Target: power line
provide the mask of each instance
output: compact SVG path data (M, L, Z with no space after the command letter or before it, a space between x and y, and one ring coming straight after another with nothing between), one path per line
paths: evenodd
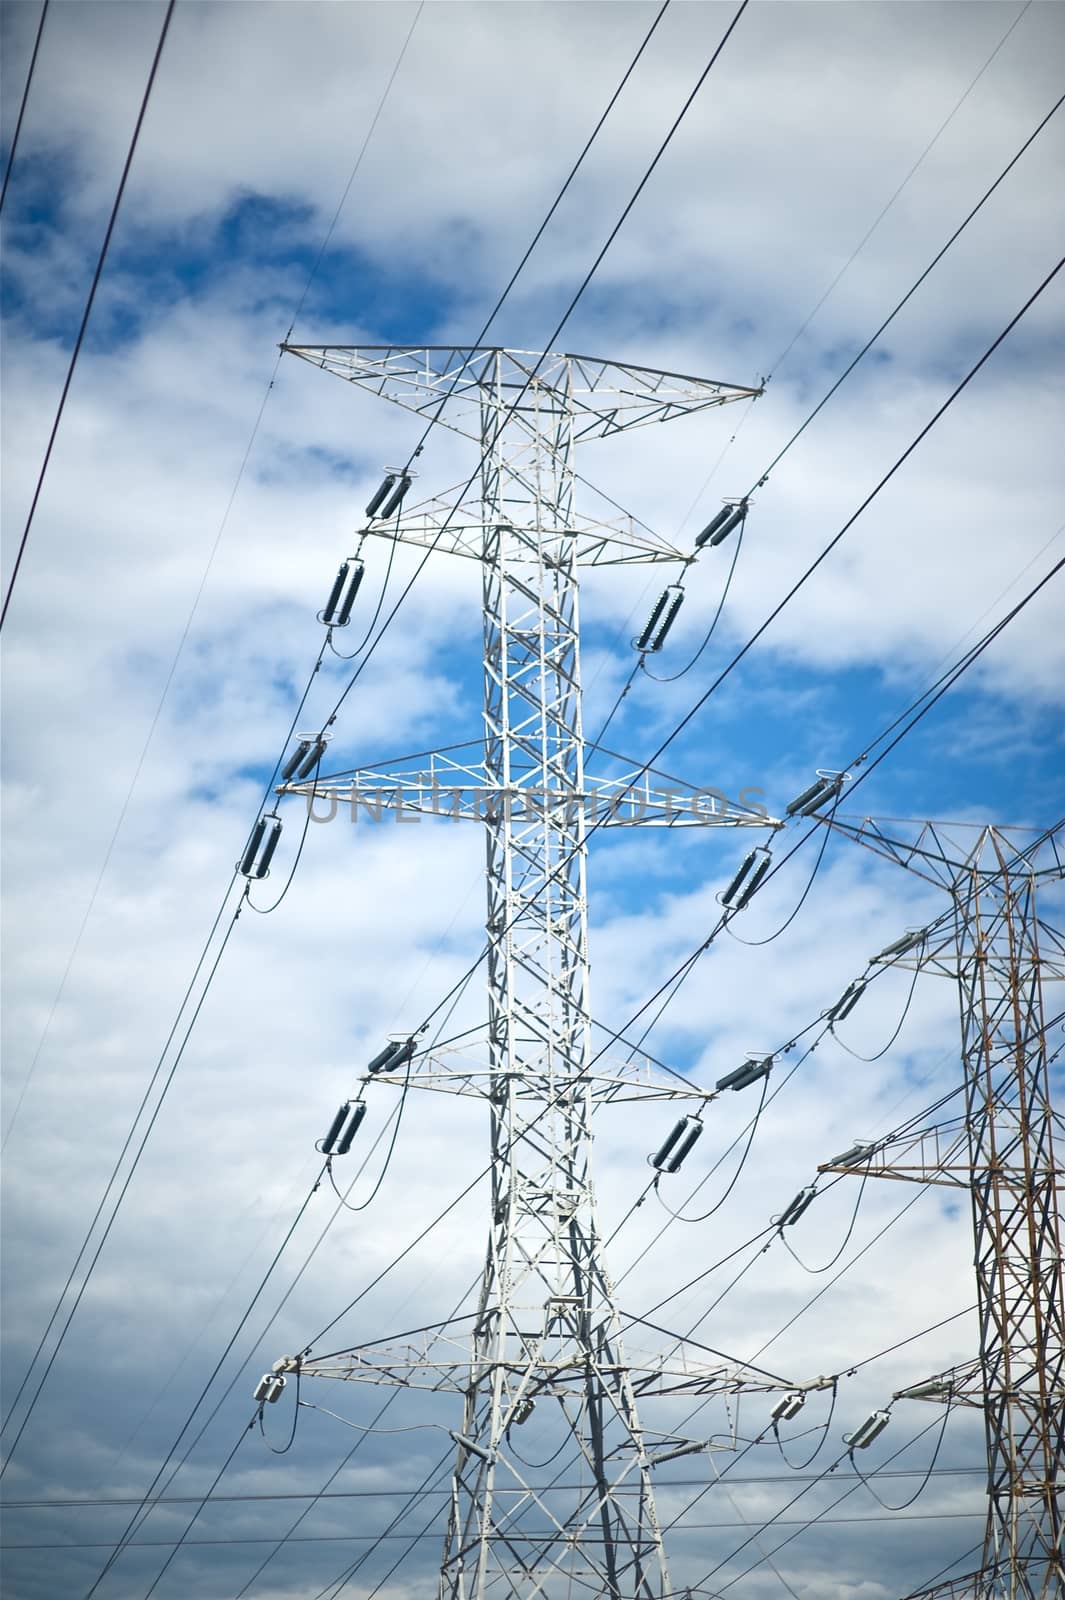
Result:
M1026 0L976 74L915 162L892 194L858 244L804 320L784 350L770 365L770 376L774 375L845 275L924 162L956 115L1000 52L1030 7L1032 0Z
M767 481L771 473L899 313L913 296L1018 162L1059 109L1065 99L1064 93L1055 103L1018 150L900 300L781 449L748 492L750 494Z
M770 364L766 384L771 380L822 307L827 301L910 182L1003 47L1031 4L1031 0L1026 0L1020 10L957 102L898 186L881 209L873 222L794 334L786 347ZM893 312L822 402L822 407L834 391L872 346L905 302L900 302ZM719 460L695 497L681 523L681 528L687 524L710 484L720 464ZM751 413L749 409L744 417L741 427ZM797 433L785 448L796 441ZM967 218L963 228L971 218Z
M175 5L176 0L168 0L162 26L154 55L99 256L93 275L85 308L72 353L24 528L20 540L0 615L0 630L5 620L45 478L61 420L99 285L112 236L144 121Z
M823 1519L822 1526L874 1523L891 1524L897 1521L935 1521L980 1519L985 1514L981 1511L965 1512L945 1512L895 1513L886 1516L866 1515ZM225 1547L243 1545L259 1545L271 1542L273 1535L267 1533L256 1536L234 1536L183 1540L147 1540L134 1542L129 1549L168 1548L177 1545L188 1547ZM107 1548L106 1542L59 1542L5 1543L3 1548L8 1551L40 1551L91 1550ZM359 1543L376 1538L371 1534L294 1535L291 1543L321 1544ZM749 1528L750 1522L743 1520L720 1520L711 1522L685 1524L685 1531L710 1531ZM426 1530L416 1534L387 1533L375 1536L381 1543L388 1540L435 1541L439 1536L437 1532ZM513 1536L522 1540L547 1538L546 1531L532 1531ZM810 1523L797 1519L793 1522L778 1520L774 1525L808 1527ZM839 1481L840 1474L834 1474L834 1481ZM778 1479L761 1481L793 1481Z
M242 482L273 390L282 357L278 352L274 364L180 636L96 880L18 1098L0 1146L2 1152L13 1129L75 961L152 742ZM294 312L289 334L302 310L370 144L424 7L421 0L380 98L331 221L322 240ZM318 671L324 651L320 651L314 670ZM286 746L291 736L291 727L285 739Z
M43 0L14 131L0 190L0 211L2 211L14 162L35 68L49 4L49 0Z
M622 223L627 215L643 187L649 179L650 175L664 151L680 123L687 109L706 76L724 43L724 38L722 41L707 67L700 78L695 90L693 90L680 114L674 123L672 128L666 139L660 147L653 161L645 174L643 179L637 189L635 194L629 203L608 239L607 243L600 252L588 273L586 275L576 294L573 298L563 320L559 325L560 328L576 304L580 296L584 291L591 279L591 278L605 254ZM363 666L364 666L383 636L388 626L398 607L398 602L389 617L386 620L384 626L372 645L368 654L357 670L352 679L349 683L335 709L339 709L339 705L342 704L343 700L349 692L355 681L360 674ZM749 0L743 0L743 4L740 8L732 22L724 37L726 39L734 26L738 18L748 1ZM403 594L406 594L411 586L409 583ZM662 10L659 14L660 17L666 6L663 6ZM24 1418L22 1427L24 1427L27 1419ZM400 596L400 604L405 596ZM550 348L551 341L549 341L548 348ZM84 1283L81 1290L84 1291ZM53 1361L55 1354L53 1351ZM277 770L275 766L275 775ZM646 45L646 38L644 42ZM418 576L416 572L415 577ZM336 713L334 710L334 717ZM333 720L331 716L330 721ZM202 997L201 998L201 1005L202 1003ZM641 46L641 52L643 47ZM156 1109L158 1113L158 1107Z
M620 84L609 102L607 107L596 126L591 136L585 145L577 162L572 169L566 180L560 193L553 205L549 210L535 237L532 245L530 245L529 249L516 270L513 274L507 286L502 295L498 298L495 306L489 317L488 321L485 325L485 328L478 337L483 337L483 333L487 328L491 321L499 310L517 277L529 254L531 254L532 249L546 227L562 196L565 192L572 180L585 156L590 148L593 141L606 118L616 101L624 86L639 60L661 18L671 0L665 0L665 2L661 8L651 28L644 37L644 38L634 58L626 72ZM367 663L379 644L396 613L399 607L406 595L409 591L418 575L417 571L406 587L398 602L393 608L379 634L370 647L369 651L352 677L349 682L329 719L329 723L333 721L341 705L360 675L364 667ZM562 323L559 324L559 330L556 330L556 333L561 329L578 300L590 281L592 276L605 255L605 254L622 223L619 221L612 233L606 244L600 252L592 267L586 275L579 289L570 304ZM643 186L646 182L650 174L667 145L672 135L676 130L683 115L683 110L681 116L676 120L670 133L659 149L658 153L644 177L640 186L636 192L638 195ZM684 108L686 110L702 82L713 63L713 61L716 57L717 52L715 52L715 56L711 60L709 66L705 69L701 79L689 99ZM275 765L274 770L270 781L272 785L274 779L280 766L283 755L283 749L281 757L280 755ZM317 671L321 661L324 648L324 644L319 654L319 656L315 666L315 672ZM621 222L623 221L635 200L632 200L622 216ZM366 146L368 139L367 139L360 154L358 159L361 161L362 156L365 152ZM301 709L306 697L306 690L304 696L300 703ZM736 18L728 31L731 32L731 27L735 25L735 22L738 18L738 12ZM171 9L175 0L170 0ZM748 4L748 0L743 0L744 5ZM550 348L551 341L549 341L548 348ZM290 729L289 738L291 737L291 727ZM201 995L201 1004L204 997ZM54 1360L55 1353L54 1351L52 1359ZM721 46L719 46L717 51L720 51ZM232 886L232 880L231 878L230 887ZM151 1084L148 1088L150 1093ZM292 726L295 726L295 719L294 721ZM358 162L356 164L356 169L357 171ZM408 33L408 43L410 36ZM556 336L552 335L552 340ZM23 1427L25 1424L25 1420L24 1418ZM727 38L728 34L726 33L725 37ZM406 43L403 48L406 49ZM227 897L229 892L227 888ZM64 1294L66 1293L66 1289L64 1289ZM422 569L419 567L418 572ZM424 567L424 559L422 564ZM84 1284L81 1288L84 1289ZM393 79L395 74L393 72ZM392 80L390 78L390 85ZM428 430L427 428L426 433L427 435ZM268 787L267 794L269 791ZM286 740L287 745L288 740Z
M357 1501L394 1498L412 1493L401 1486L389 1489L328 1491L287 1491L217 1494L211 1496L213 1503L251 1504L311 1500ZM4 1500L2 1511L105 1509L141 1504L138 1497L101 1497ZM792 1484L803 1480L802 1474L779 1473L741 1476L732 1480L734 1485ZM936 1477L984 1477L984 1468L969 1464L936 1467ZM149 1505L195 1505L201 1497L196 1495L153 1496ZM905 1479L923 1475L923 1469L910 1468L881 1473L879 1477L887 1479ZM704 1483L701 1478L669 1479L671 1488L696 1487ZM501 1494L521 1495L526 1492L522 1487L502 1485L495 1492ZM418 1491L420 1498L427 1498L434 1493L446 1496L450 1490L443 1488L437 1491L427 1490ZM553 1485L554 1490L574 1490L584 1486L574 1483ZM859 1476L837 1472L836 1481ZM928 1329L904 1342L911 1342L932 1329ZM820 1474L810 1475L810 1482L819 1481ZM938 1327L953 1319L948 1318L932 1327ZM965 1313L954 1313L955 1318L976 1308L971 1306Z
M133 1160L59 1336L39 1380L0 1470L0 1478L6 1472L37 1403L109 1235L155 1122L209 988L210 979L216 970L240 915L242 901L237 907L219 947L205 987L198 1001L188 1028L173 1062ZM11 1408L6 1421L10 1423L19 1400L69 1288L78 1264L91 1236L130 1143L155 1081L154 1076L144 1096L84 1242ZM220 909L215 928L221 915Z
M0 1431L8 1426L60 1310L120 1171L152 1092L162 1073L166 1058L209 954L238 873L235 869L227 885L173 1022L81 1246ZM135 1171L152 1128L175 1076L176 1071L244 903L243 895L234 912L206 978L175 1059L165 1079L150 1120L84 1280L23 1421L0 1472L2 1476L55 1360ZM321 664L325 647L323 642L291 722L285 745L291 737ZM282 761L283 749L267 782L260 808L269 795Z

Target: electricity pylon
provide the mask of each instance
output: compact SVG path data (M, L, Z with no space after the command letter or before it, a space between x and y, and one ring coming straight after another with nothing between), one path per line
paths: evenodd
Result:
M1047 986L1065 978L1065 943L1060 932L1037 915L1037 893L1065 876L1060 827L1025 843L1018 830L986 827L959 843L958 830L927 823L912 840L868 819L856 828L834 818L831 825L950 894L954 916L899 941L877 958L946 975L959 984L965 1155L947 1154L941 1127L855 1149L844 1163L829 1163L821 1169L967 1188L971 1198L980 1334L979 1361L902 1392L905 1397L979 1406L984 1415L988 1476L988 1518L980 1569L922 1593L945 1600L1061 1600L1065 1587L1065 1310L1060 1202L1065 1183L1055 1152L1047 1030L1061 1022L1061 1008L1047 1006Z
M442 754L427 766L357 772L343 784L327 778L287 787L314 802L441 814L482 821L487 843L488 1020L484 1049L420 1054L411 1062L410 1084L483 1098L489 1110L491 1173L489 1241L476 1314L430 1331L418 1341L360 1347L323 1360L290 1360L304 1373L449 1392L463 1396L439 1589L441 1600L478 1600L494 1595L663 1600L671 1591L650 1475L654 1462L692 1447L683 1440L650 1447L636 1407L639 1396L724 1393L785 1386L768 1373L692 1360L686 1350L626 1360L620 1314L603 1257L589 1167L593 1105L616 1100L712 1099L643 1060L599 1061L591 1051L585 840L590 826L773 826L763 813L634 768L621 777L589 776L582 727L578 575L581 565L685 562L686 555L631 519L595 522L574 512L574 444L752 396L754 390L576 356L538 357L500 349L299 347L292 353L476 440L481 457L477 494L427 501L368 531L478 560L483 572L484 746L467 764ZM569 1500L533 1487L512 1433L534 1410L572 1451L582 1490Z

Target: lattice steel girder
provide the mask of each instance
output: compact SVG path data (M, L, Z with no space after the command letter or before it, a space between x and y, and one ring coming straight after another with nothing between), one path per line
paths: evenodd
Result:
M440 1365L427 1348L380 1351L367 1359L375 1381L448 1388L464 1395L440 1579L440 1600L561 1599L581 1588L610 1600L668 1600L671 1591L636 1395L705 1391L705 1385L729 1382L720 1369L653 1361L632 1367L621 1348L622 1322L603 1257L589 1167L592 1102L645 1086L613 1067L593 1072L588 984L586 840L592 825L695 822L695 790L635 770L611 780L586 778L581 706L578 562L668 559L676 554L645 529L588 524L573 512L573 444L756 395L756 390L575 356L535 357L520 350L298 347L292 352L407 408L476 438L480 452L480 507L424 505L388 530L395 537L479 557L482 567L484 742L475 765L452 765L451 788L484 791L484 808L459 794L458 815L477 816L485 829L488 951L487 1082L482 1078L490 1123L490 1228L477 1311L464 1353L449 1349ZM549 1392L588 1487L575 1506L552 1517L549 1534L532 1534L496 1502L496 1485L513 1467L509 1431L525 1401ZM417 814L431 809L436 762L427 769L352 774L349 795ZM768 826L766 817L721 800L720 812L702 802L701 825ZM454 1078L468 1093L471 1071L461 1065Z
M758 396L762 388L735 385L591 357L480 347L309 346L285 344L281 349L427 418L431 417L455 431L482 442L484 401L507 412L507 422L524 429L537 443L543 436L545 411L556 409L575 442L608 436L619 431Z
M716 1091L704 1089L635 1051L628 1059L604 1054L585 1075L591 1104L595 1107L605 1104L653 1101L695 1101L704 1106L719 1097ZM408 1070L384 1077L366 1074L358 1080L360 1086L384 1082L402 1090L407 1086L485 1100L497 1093L503 1076L492 1064L487 1040L478 1051L470 1043L415 1055ZM550 1093L550 1079L542 1072L523 1068L513 1073L513 1092L517 1098L544 1104Z
M1031 830L965 829L963 825L926 824L911 842L867 818L857 829L842 821L841 831L951 893L960 1006L968 1185L971 1197L981 1338L980 1373L987 1450L989 1509L981 1581L989 1600L1051 1600L1065 1592L1065 1290L1063 1286L1061 1203L1065 1174L1056 1157L1049 1071L1046 989L1063 978L1062 935L1037 914L1036 891L1065 877L1060 825L1032 839ZM942 1181L958 1174L921 1168L920 1158L899 1163L876 1156L855 1169L877 1175Z
M366 531L376 537L482 561L488 529L480 502L463 496L462 484L436 497L405 505L402 514L384 524L371 524ZM661 563L688 563L695 559L628 514L602 519L590 518L571 509L569 520L577 566L612 566ZM535 553L519 546L515 561L535 561ZM513 521L515 507L508 508Z
M303 1377L316 1377L465 1395L470 1385L469 1341L433 1331L420 1341L364 1345L319 1359L312 1357L277 1367L282 1371L300 1371ZM790 1392L823 1384L805 1385L735 1363L711 1364L690 1356L682 1346L670 1357L626 1353L625 1361L599 1362L600 1377L616 1384L627 1371L637 1397L683 1397ZM586 1391L587 1358L571 1351L553 1358L550 1350L561 1342L540 1328L513 1331L522 1352L503 1362L483 1365L475 1380L487 1386L500 1376L506 1389L503 1431L513 1423L515 1412L525 1398L583 1399ZM517 1308L526 1322L544 1307Z
M567 820L580 808L587 828L630 826L659 827L781 827L780 822L732 802L720 791L669 779L670 787L653 783L651 773L634 765L621 775L604 778L585 774L583 790L542 789L532 784L516 784L508 789L492 783L486 770L470 773L468 781L442 782L439 768L395 772L365 769L342 781L326 776L314 781L281 785L277 793L304 795L314 821L331 821L343 808L351 820L381 820L385 812L435 816L456 821L484 822L506 810L514 822L542 825L545 811Z

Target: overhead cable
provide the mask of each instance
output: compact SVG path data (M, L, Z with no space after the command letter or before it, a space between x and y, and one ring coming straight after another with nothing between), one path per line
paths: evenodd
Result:
M49 0L42 0L37 27L11 143L0 189L0 211L2 211L15 158L24 117L35 70L42 35L49 6Z
M20 539L0 614L0 630L4 623L25 550L74 374L95 300L127 182L132 166L174 9L175 0L167 0L160 33L97 262L93 275L84 311L69 362L63 386L32 497L24 528Z

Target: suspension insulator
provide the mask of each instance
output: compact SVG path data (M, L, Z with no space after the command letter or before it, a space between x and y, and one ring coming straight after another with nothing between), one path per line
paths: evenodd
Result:
M318 1147L321 1153L325 1155L332 1153L334 1145L342 1127L347 1119L350 1109L350 1102L345 1101L339 1108L326 1134L320 1142Z
M379 508L389 494L396 482L397 475L393 473L386 473L385 477L366 508L366 515L373 518L377 513Z
M341 593L347 579L350 568L350 563L346 561L340 566L325 606L319 616L321 621L327 625L331 624Z
M331 626L344 627L348 625L355 600L363 580L365 569L362 561L354 561L350 564L351 574L348 586L335 617L331 622Z
M731 517L735 508L731 505L725 505L716 515L700 532L695 539L695 548L700 549Z
M254 875L256 879L263 879L268 873L271 862L281 835L282 827L281 819L277 817L269 819L272 823L271 830L267 835Z
M390 1041L373 1059L367 1066L367 1073L390 1072L411 1059L414 1051L415 1041L414 1036L398 1041Z
M819 775L817 780L792 801L786 808L786 816L799 815L805 817L812 814L838 793L844 780L842 773L828 777Z
M728 1089L737 1091L748 1086L768 1074L773 1067L774 1061L772 1055L762 1059L749 1059L740 1067L718 1080L715 1087L719 1092Z
M731 510L731 514L716 530L709 538L709 543L712 548L719 545L740 525L744 522L748 509L747 502L745 501L738 506Z
M273 1382L273 1374L265 1374L260 1379L253 1392L253 1399L257 1402L262 1402L266 1400L267 1393Z
M785 1396L775 1404L770 1413L771 1420L775 1423L785 1420L792 1420L804 1406L806 1397L803 1391L796 1391Z
M335 1152L336 1156L343 1156L348 1153L356 1133L365 1117L367 1110L366 1103L360 1100L355 1103L351 1110L351 1116L349 1122L336 1146Z
M282 769L280 775L282 781L287 782L291 779L311 747L312 741L301 738L296 750Z
M324 739L318 737L308 748L296 776L298 781L304 781L310 774L319 764L327 746Z
M743 910L758 888L770 869L772 858L768 849L761 848L756 853L759 857L747 882L741 889L735 905L736 910Z
M866 1160L873 1152L875 1147L873 1143L864 1143L860 1142L854 1144L845 1151L831 1159L825 1165L830 1167L839 1166L850 1166Z
M863 994L867 985L864 980L856 980L851 983L837 1002L826 1014L828 1021L833 1024L846 1018L854 1008Z
M890 1420L890 1412L880 1409L871 1414L852 1435L843 1435L844 1441L851 1450L867 1448L886 1428Z
M906 953L922 943L927 935L927 930L922 928L915 930L909 930L901 937L881 951L873 960L877 962L881 962Z
M767 873L771 864L771 855L769 849L760 846L748 853L735 875L720 898L720 902L726 909L736 911L744 908Z
M816 1196L816 1189L812 1186L808 1186L800 1191L789 1204L777 1220L776 1224L779 1229L792 1225L798 1220L813 1201Z
M403 474L398 483L380 512L380 518L385 519L389 518L398 512L405 496L413 481L409 475Z
M635 641L635 648L641 652L660 650L683 602L684 591L677 586L671 586L662 592L644 628Z
M703 1133L703 1123L696 1118L683 1117L674 1127L667 1139L660 1148L650 1159L650 1165L661 1173L673 1174L678 1171L684 1160Z
M248 841L245 851L238 868L239 872L247 877L251 876L254 863L259 851L267 825L267 818L263 815L258 820Z
M415 1041L413 1037L393 1044L389 1055L380 1069L385 1072L391 1072L410 1061L414 1053Z
M265 1400L269 1403L276 1403L280 1398L286 1386L286 1377L279 1375L275 1375L271 1379L265 1393Z
M368 1064L366 1070L368 1074L375 1074L381 1071L385 1063L391 1055L394 1048L393 1042L389 1042Z

